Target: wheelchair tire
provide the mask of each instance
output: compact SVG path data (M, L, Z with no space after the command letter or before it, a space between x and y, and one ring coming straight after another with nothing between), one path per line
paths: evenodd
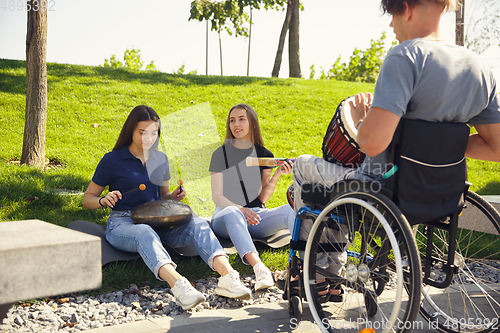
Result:
M322 332L357 332L368 324L380 326L380 332L409 332L413 329L405 323L415 321L418 314L421 286L421 272L419 256L410 226L397 207L386 197L378 192L344 192L334 198L316 219L309 233L304 259L304 285L311 313ZM317 278L322 276L341 284L344 291L343 302L329 303L323 309L319 303L315 286ZM337 260L332 252L325 252L320 248L327 248L326 243L343 243L349 238L348 251L344 274L340 276L327 271L322 267L325 262L332 263ZM333 224L338 224L333 228L329 228ZM343 225L339 231L338 225Z
M459 228L456 239L455 262L458 266L458 273L454 274L452 283L445 289L436 288L424 284L422 290L423 296L420 311L423 317L428 320L431 327L442 332L487 332L500 331L500 216L493 206L476 193L469 191L467 195L465 206L459 218ZM449 239L447 230L434 229L432 258L446 259ZM425 252L427 239L422 226L415 227L418 246ZM434 280L439 280L443 275L438 266L434 266L433 275Z
M295 319L296 321L297 326L302 320L303 309L302 304L300 297L295 295L291 297L289 304L289 313L290 319Z

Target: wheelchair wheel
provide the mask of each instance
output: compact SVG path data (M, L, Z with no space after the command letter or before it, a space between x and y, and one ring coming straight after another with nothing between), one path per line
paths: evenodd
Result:
M443 332L490 332L499 330L500 321L500 216L494 207L477 194L469 191L467 195L466 204L459 218L458 230L456 240L455 263L458 267L458 271L454 274L452 283L444 289L424 285L422 290L423 296L420 312L429 322L430 326ZM431 278L436 281L442 279L444 275L439 264L439 260L447 259L449 238L447 231L434 229L432 257L434 265L431 269ZM418 226L417 233L417 242L424 254L427 247L427 237L423 226Z
M292 296L289 303L289 313L290 319L295 319L296 324L298 325L302 320L303 308L301 299L297 296Z
M418 313L421 288L421 273L419 256L410 226L397 207L387 198L381 194L369 192L347 192L336 197L319 215L311 228L307 242L304 261L304 282L307 299L314 319L323 332L357 332L364 327L373 327L378 332L410 332ZM323 308L319 302L315 286L322 277L326 277L330 282L330 286L339 286L343 292L343 302L328 303ZM339 252L330 252L332 248L338 247L339 242L347 251L344 273L337 275L328 271L328 266L338 262Z

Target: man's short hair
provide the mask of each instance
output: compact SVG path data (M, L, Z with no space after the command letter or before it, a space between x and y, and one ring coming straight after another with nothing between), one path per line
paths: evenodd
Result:
M455 5L452 0L381 0L381 7L384 13L388 13L392 15L402 14L405 9L404 3L406 3L409 7L413 7L424 3L425 2L429 2L443 5L445 10L446 11L451 10L455 10ZM460 0L456 0L456 4L458 4Z

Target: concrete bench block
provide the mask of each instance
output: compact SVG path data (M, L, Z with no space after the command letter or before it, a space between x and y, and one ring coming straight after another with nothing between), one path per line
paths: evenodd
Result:
M25 220L27 221L0 222L0 304L7 304L19 301L99 288L102 282L101 263L101 249L100 238L38 220Z
M460 218L458 227L464 229L478 231L496 235L500 235L498 231L491 223L484 214L475 209L470 210L464 209ZM490 195L481 196L492 205L496 210L500 212L500 196Z

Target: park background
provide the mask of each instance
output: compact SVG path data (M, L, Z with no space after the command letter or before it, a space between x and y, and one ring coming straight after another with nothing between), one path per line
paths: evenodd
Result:
M26 12L0 9L0 127L3 142L0 151L0 220L7 221L37 218L63 226L80 219L104 224L109 210L90 211L81 207L81 193L86 187L100 158L112 148L125 118L133 107L139 104L149 104L163 117L207 103L219 137L223 137L225 119L230 106L243 102L255 106L259 115L266 145L279 157L293 157L307 153L321 156L321 140L338 103L345 97L361 91L373 91L374 84L325 80L288 79L286 46L279 78L269 78L285 12L254 11L250 76L246 78L247 40L223 35L224 76L220 77L218 38L212 31L209 35L209 76L205 76L205 23L189 21L189 1L120 2L119 8L108 2L55 1L54 11L48 16L48 112L46 156L50 163L42 170L16 164L21 156L26 96L25 53ZM377 1L315 1L304 1L305 10L301 12L301 63L303 76L308 77L310 65L328 70L340 54L346 62L355 48L366 49L387 30L387 48L394 41L389 17L381 15ZM103 289L124 288L130 283L155 280L140 260L132 263L119 263L104 268ZM469 161L469 174L474 190L481 194L500 194L500 169L497 163ZM152 72L102 67L105 59L131 48L140 49L146 64L153 59L160 72ZM196 208L200 215L209 215L213 206L208 188L209 178L205 177L205 187L185 185L190 196L187 202ZM198 278L213 274L196 258L178 260L180 271L190 279ZM274 251L260 248L264 262L273 269L286 267L287 248ZM291 175L282 179L275 194L268 203L269 208L286 203L285 190L291 182ZM165 121L164 132L178 139L194 135L189 126L170 128ZM230 258L239 271L250 272L235 255ZM198 75L168 74L179 70L184 64L187 72L196 70ZM453 21L449 17L447 37L453 41Z
M151 60L160 71L171 73L184 65L186 72L195 71L199 74L206 74L206 23L189 19L191 0L102 1L94 0L50 0L48 17L47 61L52 62L98 66L113 55L121 58L126 49L139 49L147 65ZM356 48L363 50L368 48L372 39L377 41L384 31L387 36L385 43L389 47L395 40L390 23L390 16L382 14L378 0L302 0L304 10L300 12L300 50L302 75L307 78L310 74L310 67L314 65L317 73L323 68L328 71L339 55L346 62ZM250 65L249 76L270 77L278 44L278 39L285 16L285 11L259 9L253 11ZM16 0L0 0L0 58L25 60L26 12L18 9ZM248 38L229 36L224 30L221 35L223 54L223 74L244 76L247 72ZM208 75L220 75L219 43L217 33L210 30L208 38ZM491 7L486 0L466 0L466 27L484 15L485 6ZM446 14L442 22L443 37L451 43L455 43L455 12ZM500 49L498 41L481 56L494 68L499 77L500 65ZM287 41L279 77L288 77ZM495 13L492 8L488 8L490 15Z

